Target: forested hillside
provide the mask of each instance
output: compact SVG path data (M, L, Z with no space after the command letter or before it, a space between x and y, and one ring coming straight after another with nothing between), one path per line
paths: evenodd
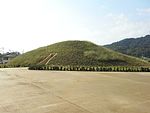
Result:
M146 35L145 37L135 38L129 38L113 43L109 45L105 45L105 47L106 47L113 50L129 55L130 55L142 58L149 60L150 56L150 35Z

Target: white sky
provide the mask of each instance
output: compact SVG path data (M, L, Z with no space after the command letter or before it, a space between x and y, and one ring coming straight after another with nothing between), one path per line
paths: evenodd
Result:
M100 45L108 44L121 39L131 37L136 37L143 36L150 33L150 7L134 7L135 12L132 11L128 16L125 12L119 12L115 11L114 6L112 7L109 6L109 3L105 3L101 5L101 2L96 3L96 0L90 0L79 2L79 0L72 2L68 0L0 0L0 48L4 47L6 52L8 49L16 51L28 51L39 47L66 40L86 40L94 42ZM135 17L133 19L133 12ZM144 19L145 16L148 19Z

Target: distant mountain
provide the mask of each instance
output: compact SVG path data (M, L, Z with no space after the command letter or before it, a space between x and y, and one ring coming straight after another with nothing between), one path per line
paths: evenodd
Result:
M66 65L75 66L137 66L150 65L147 61L142 60L138 58L133 57L119 53L101 46L94 44L90 42L84 41L63 41L65 42L61 42L57 43L47 46L39 48L23 54L15 58L8 63L9 65L18 66L28 66L34 64L55 65L68 66Z
M124 54L130 55L142 58L149 59L150 57L150 35L146 35L145 37L135 38L129 38L122 40L118 42L113 43L109 45L108 45L103 46L113 50L120 52Z

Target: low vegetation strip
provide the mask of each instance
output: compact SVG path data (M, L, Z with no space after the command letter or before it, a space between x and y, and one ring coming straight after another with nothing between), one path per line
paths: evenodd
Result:
M126 66L128 67L122 66L95 66L97 67L91 66L68 66L70 65L66 66L50 65L33 65L29 67L29 70L47 70L62 71L98 71L102 72L100 71L111 72L150 72L150 67L135 67L137 66L130 67Z

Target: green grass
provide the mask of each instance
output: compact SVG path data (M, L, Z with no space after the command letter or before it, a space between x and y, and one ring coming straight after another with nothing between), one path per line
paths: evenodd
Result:
M57 43L44 47L39 48L23 54L15 58L8 63L8 65L15 66L27 66L35 64L37 64L47 57L50 53L57 53L57 56L52 59L49 63L49 65L60 65L67 66L65 65L80 66L78 65L85 66L145 66L150 65L147 61L142 60L138 58L133 57L116 52L101 46L99 46L90 42L84 41L66 41L58 43Z

